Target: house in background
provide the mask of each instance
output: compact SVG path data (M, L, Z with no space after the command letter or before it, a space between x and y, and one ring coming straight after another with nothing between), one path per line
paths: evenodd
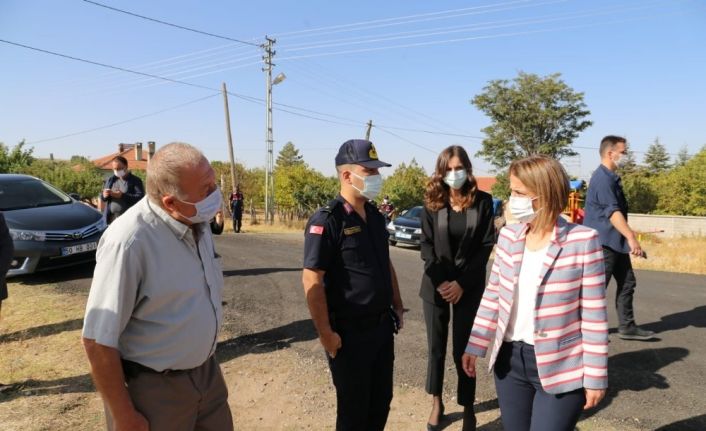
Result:
M496 177L484 177L476 176L477 185L479 190L492 194L492 187L497 181Z
M132 171L140 171L143 175L146 171L148 163L154 154L156 146L154 140L147 142L147 149L143 148L143 144L139 142L132 144L122 143L118 144L118 151L114 153L92 160L93 164L101 170L106 178L112 174L112 160L117 156L121 156L128 160L128 169Z

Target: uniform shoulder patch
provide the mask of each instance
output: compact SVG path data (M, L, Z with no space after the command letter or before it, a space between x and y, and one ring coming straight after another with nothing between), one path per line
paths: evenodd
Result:
M309 233L312 234L322 235L324 231L324 226L322 225L311 225L309 229Z

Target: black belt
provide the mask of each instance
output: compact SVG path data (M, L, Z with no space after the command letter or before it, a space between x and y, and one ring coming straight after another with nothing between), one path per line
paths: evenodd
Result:
M390 309L377 313L354 316L339 316L335 313L330 313L329 318L330 322L334 330L338 328L372 329L383 323L394 319L391 313L395 313Z
M133 378L143 373L158 374L167 375L171 374L175 375L185 373L191 371L196 368L176 370L168 369L162 371L158 371L146 366L139 363L127 360L121 358L122 367L126 378Z

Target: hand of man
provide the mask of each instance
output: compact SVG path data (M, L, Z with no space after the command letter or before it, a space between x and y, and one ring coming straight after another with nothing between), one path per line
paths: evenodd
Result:
M123 192L118 190L119 191L112 191L110 192L112 197L118 199L122 198Z
M632 238L628 238L628 244L630 248L630 253L635 256L637 257L641 257L643 253L643 252L639 243L635 237L630 237Z
M444 300L452 304L457 304L463 294L463 290L460 285L457 281L453 281L447 283L445 287L440 288L439 292Z
M125 414L114 417L115 431L149 431L149 423L145 417L141 413L136 410L133 410L134 414Z
M331 331L326 334L320 335L320 341L325 350L330 356L331 358L335 358L338 351L342 346L342 341L339 335L335 331Z
M103 198L107 198L111 196L111 190L109 189L104 189L102 192Z
M594 407L605 397L606 391L605 389L585 389L585 394L586 402L583 408L585 410L590 409Z
M476 378L476 361L477 357L467 353L462 354L462 368L468 377L472 378Z

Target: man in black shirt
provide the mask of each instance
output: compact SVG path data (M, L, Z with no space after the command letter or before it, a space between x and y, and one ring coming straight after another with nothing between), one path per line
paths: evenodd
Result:
M394 349L394 333L403 326L403 306L394 269L389 258L388 236L383 215L369 201L376 197L381 187L381 179L378 168L390 165L379 160L373 143L365 140L349 140L342 145L336 158L336 166L341 186L339 196L311 217L306 227L303 284L309 309L321 342L327 354L337 397L337 430L384 430L392 397L392 388Z

